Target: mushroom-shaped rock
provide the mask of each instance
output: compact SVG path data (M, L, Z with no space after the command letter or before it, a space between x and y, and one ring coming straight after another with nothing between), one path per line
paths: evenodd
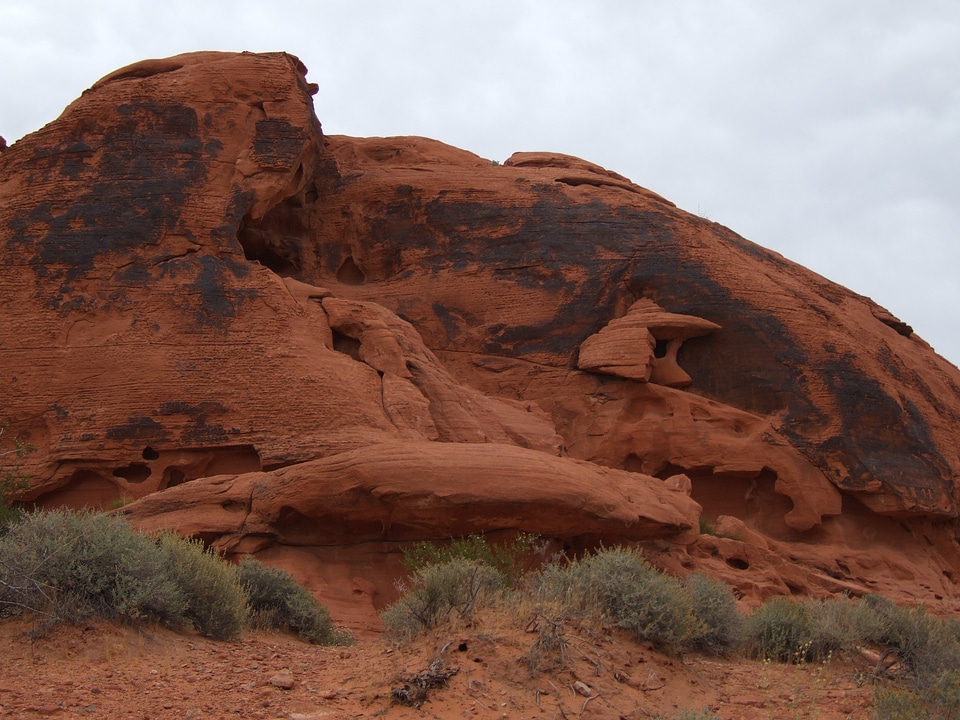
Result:
M600 331L589 337L581 344L578 360L578 367L583 370L603 373L645 382L650 380L655 360L654 354L656 342L649 329L627 316L611 322Z
M649 299L640 299L632 305L625 316L613 320L597 333L589 337L581 344L578 363L580 369L673 387L684 387L690 384L692 378L676 363L677 352L684 341L689 338L705 335L720 329L719 325L699 317L668 312Z

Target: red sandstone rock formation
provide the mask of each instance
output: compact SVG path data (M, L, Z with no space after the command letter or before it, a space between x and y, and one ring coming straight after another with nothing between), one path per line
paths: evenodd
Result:
M129 497L128 516L145 529L171 525L236 554L250 552L294 570L330 603L335 615L363 626L390 597L402 543L471 533L537 532L577 550L600 540L659 542L662 563L681 573L700 566L732 583L753 599L775 592L877 592L958 607L957 476L960 471L960 373L882 308L596 165L564 155L518 152L503 167L434 141L417 138L361 139L322 136L301 62L288 54L197 53L125 67L99 81L52 123L0 154L0 234L6 267L0 277L0 355L8 420L39 449L29 460L34 485L25 498L39 505L104 506ZM698 535L700 512L719 535Z

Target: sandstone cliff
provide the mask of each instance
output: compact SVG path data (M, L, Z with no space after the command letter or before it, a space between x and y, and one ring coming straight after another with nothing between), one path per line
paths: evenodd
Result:
M472 533L535 532L573 551L599 542L653 542L662 552L659 562L679 572L701 567L737 586L749 600L777 592L876 592L958 608L957 477L960 470L960 371L934 353L907 325L873 303L594 164L564 155L519 152L502 165L423 138L326 138L314 113L305 67L291 54L197 53L125 67L99 81L51 124L0 152L0 234L5 268L0 277L0 350L6 418L38 448L28 461L34 484L25 499L41 506L105 507L133 498L124 511L143 528L174 526L235 554L252 553L292 569L331 604L335 615L362 628L392 596L402 543ZM700 535L701 516L717 533Z

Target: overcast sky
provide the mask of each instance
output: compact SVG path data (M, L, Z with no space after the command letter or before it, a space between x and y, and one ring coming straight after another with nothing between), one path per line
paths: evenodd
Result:
M137 60L196 50L286 50L300 56L321 88L314 105L326 133L361 136L422 134L500 161L519 150L547 150L580 156L616 171L670 199L877 301L904 320L951 362L960 363L960 4L955 0L807 0L789 3L766 0L643 0L325 1L167 0L161 3L132 0L0 0L0 134L10 143L56 118L67 104L104 74Z

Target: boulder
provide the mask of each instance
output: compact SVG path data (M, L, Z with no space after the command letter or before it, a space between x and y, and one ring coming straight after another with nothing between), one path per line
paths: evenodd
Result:
M960 450L960 373L887 310L596 164L554 152L518 153L501 165L424 137L354 139L323 135L303 64L289 53L195 53L128 65L97 82L55 120L0 153L1 349L6 420L37 449L24 462L33 483L20 499L39 507L119 506L142 529L173 527L238 557L249 554L290 569L354 628L377 628L375 612L393 599L406 544L479 532L497 540L527 530L572 553L614 541L649 545L660 563L681 574L699 568L729 580L754 600L773 592L879 592L960 608L956 525ZM727 534L699 534L700 519Z

